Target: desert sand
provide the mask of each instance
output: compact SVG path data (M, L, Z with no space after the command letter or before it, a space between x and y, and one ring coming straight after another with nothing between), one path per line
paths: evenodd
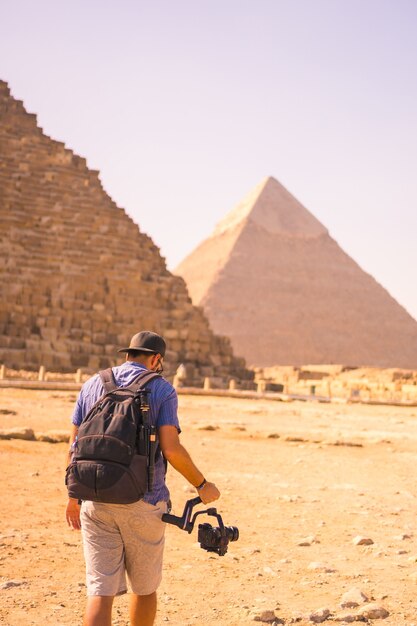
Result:
M182 440L206 475L218 485L223 495L216 505L226 524L239 526L240 540L230 544L228 554L222 558L199 549L196 528L191 536L173 526L167 527L164 578L160 589L157 625L188 626L206 625L235 626L265 621L288 624L331 623L345 615L357 616L371 603L388 611L388 617L369 621L375 623L412 626L417 620L417 548L415 543L417 408L245 400L227 398L179 396ZM80 625L85 601L84 568L80 536L65 525L66 493L63 480L67 444L12 439L0 441L1 503L0 622L6 626L53 624L57 626ZM0 389L0 428L31 427L37 432L68 428L75 393ZM194 496L182 477L170 469L168 479L176 515L181 513L186 499ZM341 608L342 597L355 587L369 599L355 608ZM114 626L127 626L127 595L115 600ZM361 537L369 545L358 545ZM201 521L216 521L205 516Z

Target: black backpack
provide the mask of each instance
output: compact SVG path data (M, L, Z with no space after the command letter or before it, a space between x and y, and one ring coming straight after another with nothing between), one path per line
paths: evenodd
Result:
M99 372L104 387L105 393L88 413L79 428L77 438L73 445L72 457L66 472L66 481L69 497L99 502L123 504L133 503L141 499L147 491L152 491L155 457L160 454L155 427L149 423L149 415L148 390L144 387L159 374L148 370L144 371L127 387L117 387L111 368Z

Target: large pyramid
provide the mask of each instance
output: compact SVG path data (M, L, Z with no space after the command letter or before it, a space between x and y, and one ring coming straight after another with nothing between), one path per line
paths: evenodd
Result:
M96 171L88 170L85 159L76 155L62 143L49 139L37 125L36 116L26 112L22 103L13 98L6 83L0 81L0 256L1 288L0 311L0 361L11 367L31 369L41 365L63 371L81 367L92 369L110 366L117 358L116 348L124 345L139 329L152 329L165 335L168 341L168 373L174 372L180 361L187 365L195 380L214 375L224 378L247 375L243 360L234 358L229 340L213 334L202 311L193 306L183 280L169 273L157 247L112 200L103 189Z
M194 303L203 307L215 332L230 336L235 353L245 357L249 365L268 366L279 364L336 363L385 367L417 368L417 322L390 296L388 292L350 258L329 235L325 227L310 213L274 178L266 178L244 200L219 223L211 236L200 244L174 271L185 279Z

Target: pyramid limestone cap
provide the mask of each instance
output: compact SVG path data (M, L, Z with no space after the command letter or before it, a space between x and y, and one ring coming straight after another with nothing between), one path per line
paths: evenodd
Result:
M327 229L293 196L273 177L268 177L263 180L222 220L218 223L211 237L218 236L229 230L236 228L244 222L251 221L271 234L278 234L296 237L317 237L328 233Z

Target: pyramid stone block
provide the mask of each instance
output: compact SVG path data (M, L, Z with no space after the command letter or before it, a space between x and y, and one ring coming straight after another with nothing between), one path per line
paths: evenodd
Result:
M244 357L249 364L259 366L335 363L384 367L417 368L417 322L390 296L388 292L350 258L331 237L326 228L275 179L267 177L245 199L219 223L211 236L200 244L176 269L175 273L184 278L194 303L203 307L214 331L230 337L235 353Z

